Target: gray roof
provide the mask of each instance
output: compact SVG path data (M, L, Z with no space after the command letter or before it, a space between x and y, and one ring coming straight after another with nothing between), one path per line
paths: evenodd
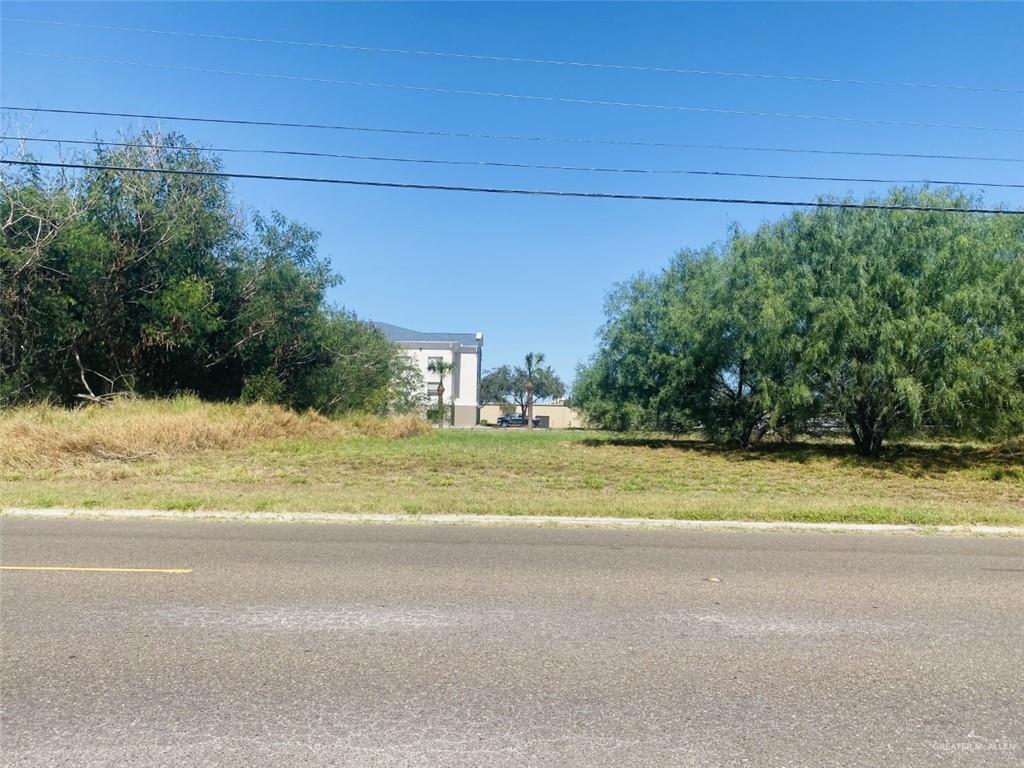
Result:
M371 324L387 336L391 341L401 343L401 342L410 343L418 342L425 343L435 342L448 343L456 343L468 346L479 346L475 333L449 333L421 332L382 322L371 322Z

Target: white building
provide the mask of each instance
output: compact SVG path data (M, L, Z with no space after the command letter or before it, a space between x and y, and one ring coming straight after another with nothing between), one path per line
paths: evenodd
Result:
M483 341L483 333L424 333L384 323L374 322L374 326L405 352L420 371L426 384L426 393L431 402L436 402L438 381L438 376L427 369L432 359L438 359L454 364L453 372L443 379L445 403L453 402L453 422L455 426L476 426L480 421L480 399L481 357Z

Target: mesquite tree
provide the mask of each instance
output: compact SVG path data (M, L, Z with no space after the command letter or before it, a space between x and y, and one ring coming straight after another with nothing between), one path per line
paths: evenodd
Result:
M580 370L573 399L595 423L618 428L699 429L711 437L747 446L771 431L789 437L810 425L842 425L862 455L878 456L886 440L923 432L991 436L1019 434L1024 427L1024 222L1021 217L944 212L821 208L809 213L796 213L747 235L736 230L722 247L680 254L661 274L640 276L612 292L597 354ZM950 208L967 207L976 201L951 191L895 190L882 202Z

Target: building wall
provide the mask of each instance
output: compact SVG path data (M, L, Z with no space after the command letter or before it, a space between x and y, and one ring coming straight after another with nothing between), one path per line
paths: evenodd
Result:
M534 417L549 416L549 428L556 429L585 428L585 420L582 414L568 406L563 404L535 404L533 408ZM503 406L495 404L486 404L480 408L480 421L494 424L501 415L508 410L506 406L504 411Z
M479 425L479 415L480 409L474 405L454 405L452 412L452 426L457 427L473 427Z
M478 362L479 355L474 352L461 351L459 355L458 380L458 389L455 401L455 406L471 406L475 408L480 404L478 396L480 372Z
M454 407L454 426L473 426L479 423L479 408L480 354L474 349L450 344L446 348L416 347L403 344L402 349L422 374L424 385L424 392L431 406L436 404L436 387L439 377L428 369L431 358L439 358L456 366L455 370L443 378L445 404L453 403Z
M452 407L452 423L456 426L474 426L479 423L479 398L481 374L482 333L426 333L383 322L373 322L374 326L407 355L422 377L424 401L436 407L438 383L442 384L444 404ZM442 379L429 370L431 361L435 358L450 364L454 370Z
M450 350L420 348L416 349L407 348L403 350L420 372L424 383L425 391L429 396L431 404L436 403L436 386L438 379L437 375L428 370L428 365L431 358L439 357L446 362L452 362L454 353ZM446 402L453 396L454 390L453 375L447 375L442 381L445 391L444 398Z

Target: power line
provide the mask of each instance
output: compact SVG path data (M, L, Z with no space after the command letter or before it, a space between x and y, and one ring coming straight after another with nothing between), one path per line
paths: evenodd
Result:
M427 190L551 197L651 201L719 203L767 206L802 207L960 213L1024 215L1024 209L974 208L960 208L872 203L856 203L825 201L801 201L639 194L504 188L379 181L369 180L224 172L76 163L64 163L0 159L1 164L21 166L206 177L280 181L418 190Z
M207 152L274 155L432 165L485 167L623 174L660 174L747 178L752 179L847 182L890 184L922 184L1006 188L1024 188L1024 184L933 179L901 179L778 174L688 169L634 168L558 165L479 160L460 160L377 155L366 155L283 149L222 147L200 147ZM0 140L129 148L174 149L189 149L178 145L57 138L40 138L0 135Z
M301 82L449 95L497 98L546 103L561 103L613 107L750 117L808 120L873 125L1018 133L1024 133L1024 128L921 122L824 115L743 110L710 107L634 102L487 91L327 78L293 75L193 67L189 66L97 58L14 50L7 54L57 60L204 74L210 74Z
M267 127L277 127L442 137L592 145L634 146L652 148L720 150L799 154L949 160L1022 163L1024 158L946 154L910 153L751 146L639 141L595 138L581 138L438 131L336 124L202 117L145 113L49 108L0 105L0 110L39 113L128 118Z
M983 86L895 81L882 81L803 75L775 74L654 66L489 55L369 46L340 43L329 43L192 32L148 29L19 18L5 17L1 21L62 27L238 42L292 46L373 53L407 55L511 63L518 63L675 74L807 82L849 85L934 89L1012 94L1024 94L1024 89Z

